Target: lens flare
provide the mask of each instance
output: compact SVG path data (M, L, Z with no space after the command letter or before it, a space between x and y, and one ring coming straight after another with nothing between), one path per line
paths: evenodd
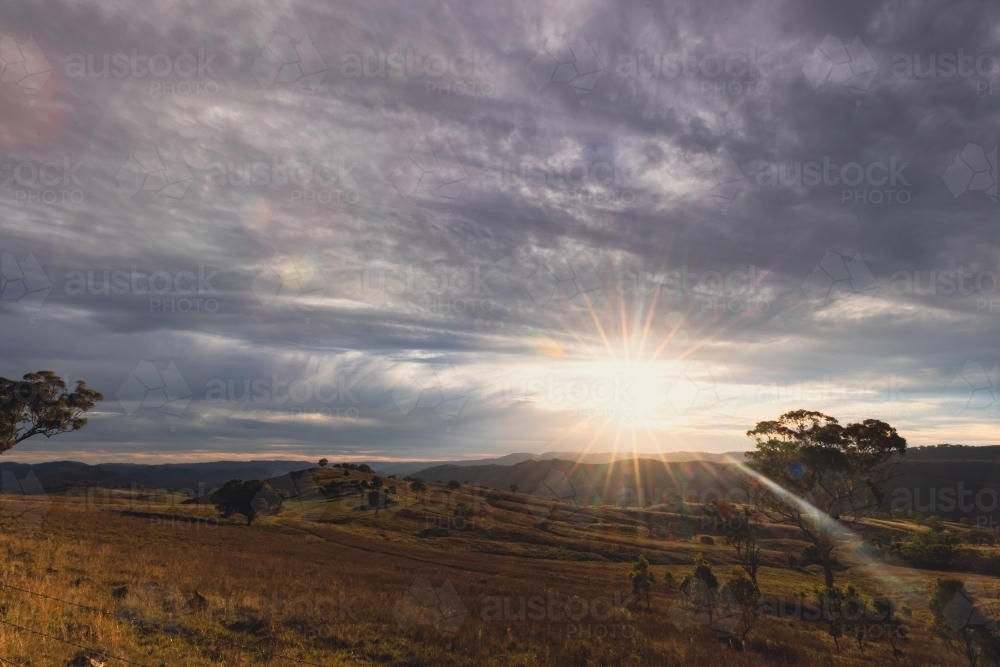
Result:
M565 356L565 351L557 342L548 336L540 335L530 336L527 340L527 344L537 353L543 356L555 358L561 358Z

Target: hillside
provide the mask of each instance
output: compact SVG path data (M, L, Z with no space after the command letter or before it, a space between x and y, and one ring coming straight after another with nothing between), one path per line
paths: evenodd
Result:
M77 487L130 488L134 486L175 491L183 489L197 490L199 485L217 486L232 478L269 478L275 475L310 468L315 464L301 461L263 460L259 461L219 461L203 463L153 464L104 463L92 465L71 461L61 461L30 464L7 462L0 463L0 471L14 476L19 480L25 479L30 473L36 477L43 488L49 493L63 491Z
M603 464L579 464L573 461L553 459L541 461L525 461L512 466L434 466L413 475L429 481L446 481L454 480L505 490L515 485L524 493L545 493L540 488L541 483L552 484L553 473L559 473L571 482L575 489L595 489L604 502L627 502L630 506L648 501L654 504L665 502L670 494L686 498L694 494L699 500L722 497L739 491L738 481L730 465L703 461L672 463L648 459L629 460Z

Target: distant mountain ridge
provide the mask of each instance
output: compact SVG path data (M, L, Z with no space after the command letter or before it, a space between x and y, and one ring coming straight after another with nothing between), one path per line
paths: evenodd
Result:
M125 488L138 487L198 491L200 485L210 488L221 485L230 479L267 479L316 467L316 462L300 460L252 460L157 464L115 463L86 464L72 461L56 461L33 464L0 461L3 486L33 474L47 492L60 492L77 487L98 486L109 488ZM563 452L540 453L514 453L499 457L474 460L369 462L376 474L421 477L428 480L495 481L497 488L506 488L511 484L523 485L515 478L519 471L509 470L527 462L563 461L575 464L608 465L613 459L632 462L631 454ZM1000 471L1000 445L971 446L944 444L909 448L905 458L906 472L916 486L930 485L934 479L941 477L954 484L960 479L977 479L979 484L996 483L996 471ZM743 452L710 453L706 452L671 452L660 454L638 454L637 459L661 464L700 463L724 464L744 461ZM333 464L339 461L334 453L327 456Z
M540 454L526 453L514 453L494 458L441 461L372 462L371 464L376 473L382 475L394 474L411 476L424 469L437 466L473 466L496 465L515 465L528 460L542 461L555 459L583 463L603 464L616 460L632 460L632 453L599 452L593 453L548 451ZM658 454L654 453L639 453L634 457L669 462L698 461L709 461L719 463L742 461L744 457L743 452L731 452L719 453L682 451Z

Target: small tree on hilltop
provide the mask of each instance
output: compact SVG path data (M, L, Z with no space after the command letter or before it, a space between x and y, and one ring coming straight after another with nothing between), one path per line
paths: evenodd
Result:
M739 570L727 580L725 585L731 596L732 600L735 604L735 610L739 617L739 621L736 626L737 631L740 635L740 641L745 643L747 634L752 631L761 615L761 594L757 585L744 571Z
M519 486L515 484L511 484L509 488L512 493L516 494L518 490Z
M324 458L320 458L322 459L319 459L318 463L321 468L325 468L328 464L329 463L328 459Z
M632 570L628 575L632 585L632 592L640 599L645 598L647 606L647 611L650 607L650 595L652 588L655 583L655 576L650 570L650 565L645 556L640 554Z
M760 525L760 515L755 509L748 507L738 508L728 501L713 501L702 506L706 515L737 553L741 566L755 587L757 587L757 573L761 560L762 550L756 543L757 535Z
M215 505L222 518L228 518L235 515L242 515L246 520L246 525L250 526L257 516L275 514L280 510L283 500L281 494L268 482L264 480L250 480L234 479L227 482L210 496L209 500Z
M706 625L713 626L716 620L720 585L711 565L705 558L703 554L699 553L694 560L692 573L681 582L680 588L690 608L695 615L706 614Z
M375 514L377 517L379 509L386 507L385 506L385 496L380 490L376 489L368 492L367 497L367 504L369 508L374 507L375 509Z
M53 372L45 370L24 375L20 381L0 377L0 454L33 436L42 435L48 438L58 434L82 429L89 422L83 415L105 398L100 392L87 388L84 381L77 381L74 392L68 391L66 383Z
M421 481L413 481L410 485L410 490L416 493L426 491L427 487L425 483Z
M371 467L367 464L362 463L357 466L357 470L362 473L371 474L373 471Z
M447 488L454 490L461 488L461 483L456 480L452 480L447 483Z
M896 465L891 459L895 455L905 455L906 441L889 424L871 419L842 427L835 418L818 412L799 410L783 414L777 421L762 421L746 434L755 441L756 450L745 453L752 473L744 478L745 486L754 504L770 521L795 525L818 550L827 588L834 584L832 551L836 545L842 522L854 521L877 510L882 505L885 484L892 478Z

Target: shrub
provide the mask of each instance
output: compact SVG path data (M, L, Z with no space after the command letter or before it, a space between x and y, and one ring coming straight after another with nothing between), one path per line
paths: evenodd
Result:
M802 554L803 561L806 563L813 563L821 561L821 555L819 549L814 545L808 545L803 549Z
M704 535L699 538L699 543L707 545L715 545L715 541L712 536Z
M956 555L957 536L947 531L940 532L928 531L915 531L902 540L891 542L888 549L889 553L905 560L915 566L933 569L947 569L953 565Z
M450 489L457 489L461 488L461 483L456 480L452 480L447 483L447 487Z

